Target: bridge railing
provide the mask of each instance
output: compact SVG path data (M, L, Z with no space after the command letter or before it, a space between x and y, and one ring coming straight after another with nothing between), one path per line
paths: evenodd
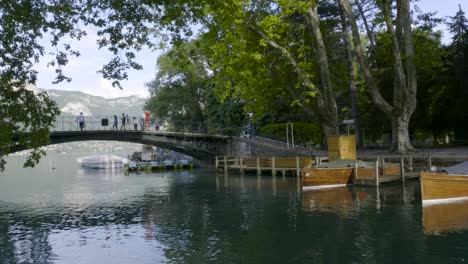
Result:
M146 131L177 132L186 133L213 134L237 135L241 133L243 127L229 128L224 128L214 131L209 131L206 124L201 122L195 122L182 120L178 121L173 121L169 123L161 123L161 121L154 118L150 119L147 126L142 118L138 117L136 119L138 132L144 129ZM114 118L113 116L85 116L84 130L113 130ZM64 116L57 116L56 120L50 130L53 131L80 131L79 123L76 116ZM121 117L118 115L117 130L134 131L134 121L132 115L124 127L122 126Z
M112 130L113 117L107 116L85 116L84 130ZM52 131L79 131L80 129L78 120L76 116L58 116L52 127L49 129ZM103 127L102 120L107 119L108 121L107 125Z

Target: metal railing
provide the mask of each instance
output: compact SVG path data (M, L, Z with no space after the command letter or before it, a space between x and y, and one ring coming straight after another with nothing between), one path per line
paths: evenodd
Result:
M136 117L137 131L150 131L173 132L189 133L208 134L220 134L219 131L209 131L206 124L201 122L186 121L182 120L180 121L162 122L154 118L152 118L146 123L144 119L140 117ZM96 131L111 130L134 131L134 120L131 115L129 122L126 122L125 126L122 126L122 120L120 116L118 116L117 128L114 127L114 116L84 116L84 131L88 130ZM50 128L50 131L80 131L79 122L77 116L57 116L56 120ZM236 127L234 128L224 128L223 131L233 131L237 134L242 132L242 127Z

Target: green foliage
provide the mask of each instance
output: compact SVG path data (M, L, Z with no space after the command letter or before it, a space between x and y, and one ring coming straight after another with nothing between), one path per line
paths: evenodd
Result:
M193 41L176 46L158 59L158 66L159 70L155 79L147 85L151 93L151 97L147 102L145 108L150 111L162 122L168 122L175 129L179 131L196 128L196 132L205 132L205 123L203 111L203 107L206 103L205 95L205 91L209 85L209 80L207 71L204 67L205 63L205 58L200 53L199 42Z
M304 123L297 122L293 123L294 137L295 144L310 144L315 146L322 144L323 138L323 134L320 128L320 125L316 123ZM286 141L286 126L285 122L280 124L269 124L264 126L260 128L260 134L263 136L275 139L282 140ZM288 132L291 133L291 130Z
M447 93L448 99L445 104L445 111L451 114L450 122L454 131L455 139L458 140L468 140L468 131L466 128L466 124L468 121L468 20L460 6L458 11L448 24L453 35L452 42L448 49L449 54L448 59L449 77L447 81Z
M33 68L34 65L44 53L44 47L40 40L45 32L49 32L52 37L50 44L56 50L50 54L56 58L49 64L57 66L56 73L56 82L68 80L63 74L60 67L67 63L66 55L75 56L80 54L70 49L69 45L59 45L59 39L63 37L80 38L84 33L76 27L76 12L78 7L73 7L66 3L42 1L23 1L5 0L0 2L0 33L1 37L0 46L0 171L4 169L6 155L19 148L28 148L32 149L26 161L25 166L34 166L44 153L39 147L47 143L49 139L48 130L53 123L59 111L55 103L48 98L47 94L43 93L35 94L31 91L24 88L27 83L36 83L36 72Z
M173 46L158 61L158 71L153 81L148 84L151 96L146 105L158 118L181 130L188 129L212 133L239 134L252 120L262 124L275 123L276 125L263 125L261 131L284 138L285 129L280 123L295 121L296 141L321 143L320 129L317 124L305 123L320 121L326 123L316 98L323 92L316 46L308 12L317 5L320 19L320 29L324 38L331 76L333 100L337 99L338 109L349 108L346 88L350 80L346 65L346 53L340 32L341 28L338 6L335 1L309 1L287 0L272 1L206 0L116 1L112 0L94 1L85 0L67 1L30 1L2 0L0 4L0 95L0 169L4 164L3 156L10 151L17 138L23 146L34 148L27 165L35 164L42 153L37 147L46 142L49 127L58 111L54 103L44 94L35 95L29 90L12 88L35 82L36 76L33 66L45 52L46 46L39 40L46 35L50 36L54 59L49 64L56 68L56 82L71 80L63 74L62 69L72 57L80 56L72 48L69 40L78 40L87 33L80 28L82 24L96 26L99 38L96 43L102 48L106 48L115 55L100 71L104 78L112 79L115 86L120 86L119 81L127 78L127 69L142 69L135 60L135 52L146 46L157 49L156 38L162 47ZM452 44L447 49L440 43L440 35L432 29L440 20L432 18L430 14L414 17L414 33L415 59L418 76L418 106L411 125L412 134L422 137L432 131L433 135L454 134L463 136L467 115L468 52L467 21L461 9L448 24L454 35ZM368 18L372 25L370 35L376 37L376 46L369 49L371 68L384 98L391 101L394 95L394 70L391 38L383 30L382 1L370 2ZM358 75L359 101L366 135L389 133L391 124L373 104L362 77ZM201 35L189 41L192 36L191 25L199 23L203 28Z
M235 135L240 134L244 117L243 112L243 103L233 97L225 97L223 102L215 95L209 65L209 58L206 54L206 42L201 38L175 46L158 59L158 72L155 79L147 85L151 93L151 97L146 103L146 109L150 110L157 118L164 122L168 122L171 127L178 131L187 131L205 133L221 133Z

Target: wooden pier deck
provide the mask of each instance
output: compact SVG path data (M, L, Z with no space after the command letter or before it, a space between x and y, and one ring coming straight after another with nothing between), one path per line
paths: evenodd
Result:
M403 180L401 175L380 175L378 181L379 179L379 184L382 183L394 182L403 181ZM355 185L368 186L376 186L377 184L376 180L374 179L355 179L354 183ZM408 179L419 179L420 177L420 173L408 173L406 174L405 175L405 180Z
M234 157L222 156L216 158L216 168L224 171L225 173L232 172L243 174L248 173L253 173L258 175L267 174L274 176L280 174L284 176L289 175L298 177L302 177L302 172L304 167L309 167L312 165L326 163L327 157L240 157ZM377 159L375 163L378 170L374 168L368 169L359 168L354 170L354 178L353 183L356 185L373 186L377 186L382 183L395 182L403 182L408 179L417 179L421 176L418 168L413 167L412 158L406 165L402 158L400 163L393 166L387 166L383 159Z

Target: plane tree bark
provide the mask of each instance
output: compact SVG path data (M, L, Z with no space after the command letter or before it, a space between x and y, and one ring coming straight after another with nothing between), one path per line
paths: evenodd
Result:
M371 68L366 55L355 17L350 4L347 0L340 0L340 4L346 13L350 22L353 37L354 45L359 64L367 85L372 96L373 101L379 109L383 111L391 121L392 125L392 151L402 153L406 153L414 150L409 137L409 123L416 106L416 95L417 89L416 68L414 64L414 53L410 14L410 0L396 0L397 7L396 24L394 25L391 9L393 0L384 0L381 8L384 16L387 32L391 36L392 42L393 64L394 75L393 96L393 103L391 104L383 97L377 84L371 72Z

